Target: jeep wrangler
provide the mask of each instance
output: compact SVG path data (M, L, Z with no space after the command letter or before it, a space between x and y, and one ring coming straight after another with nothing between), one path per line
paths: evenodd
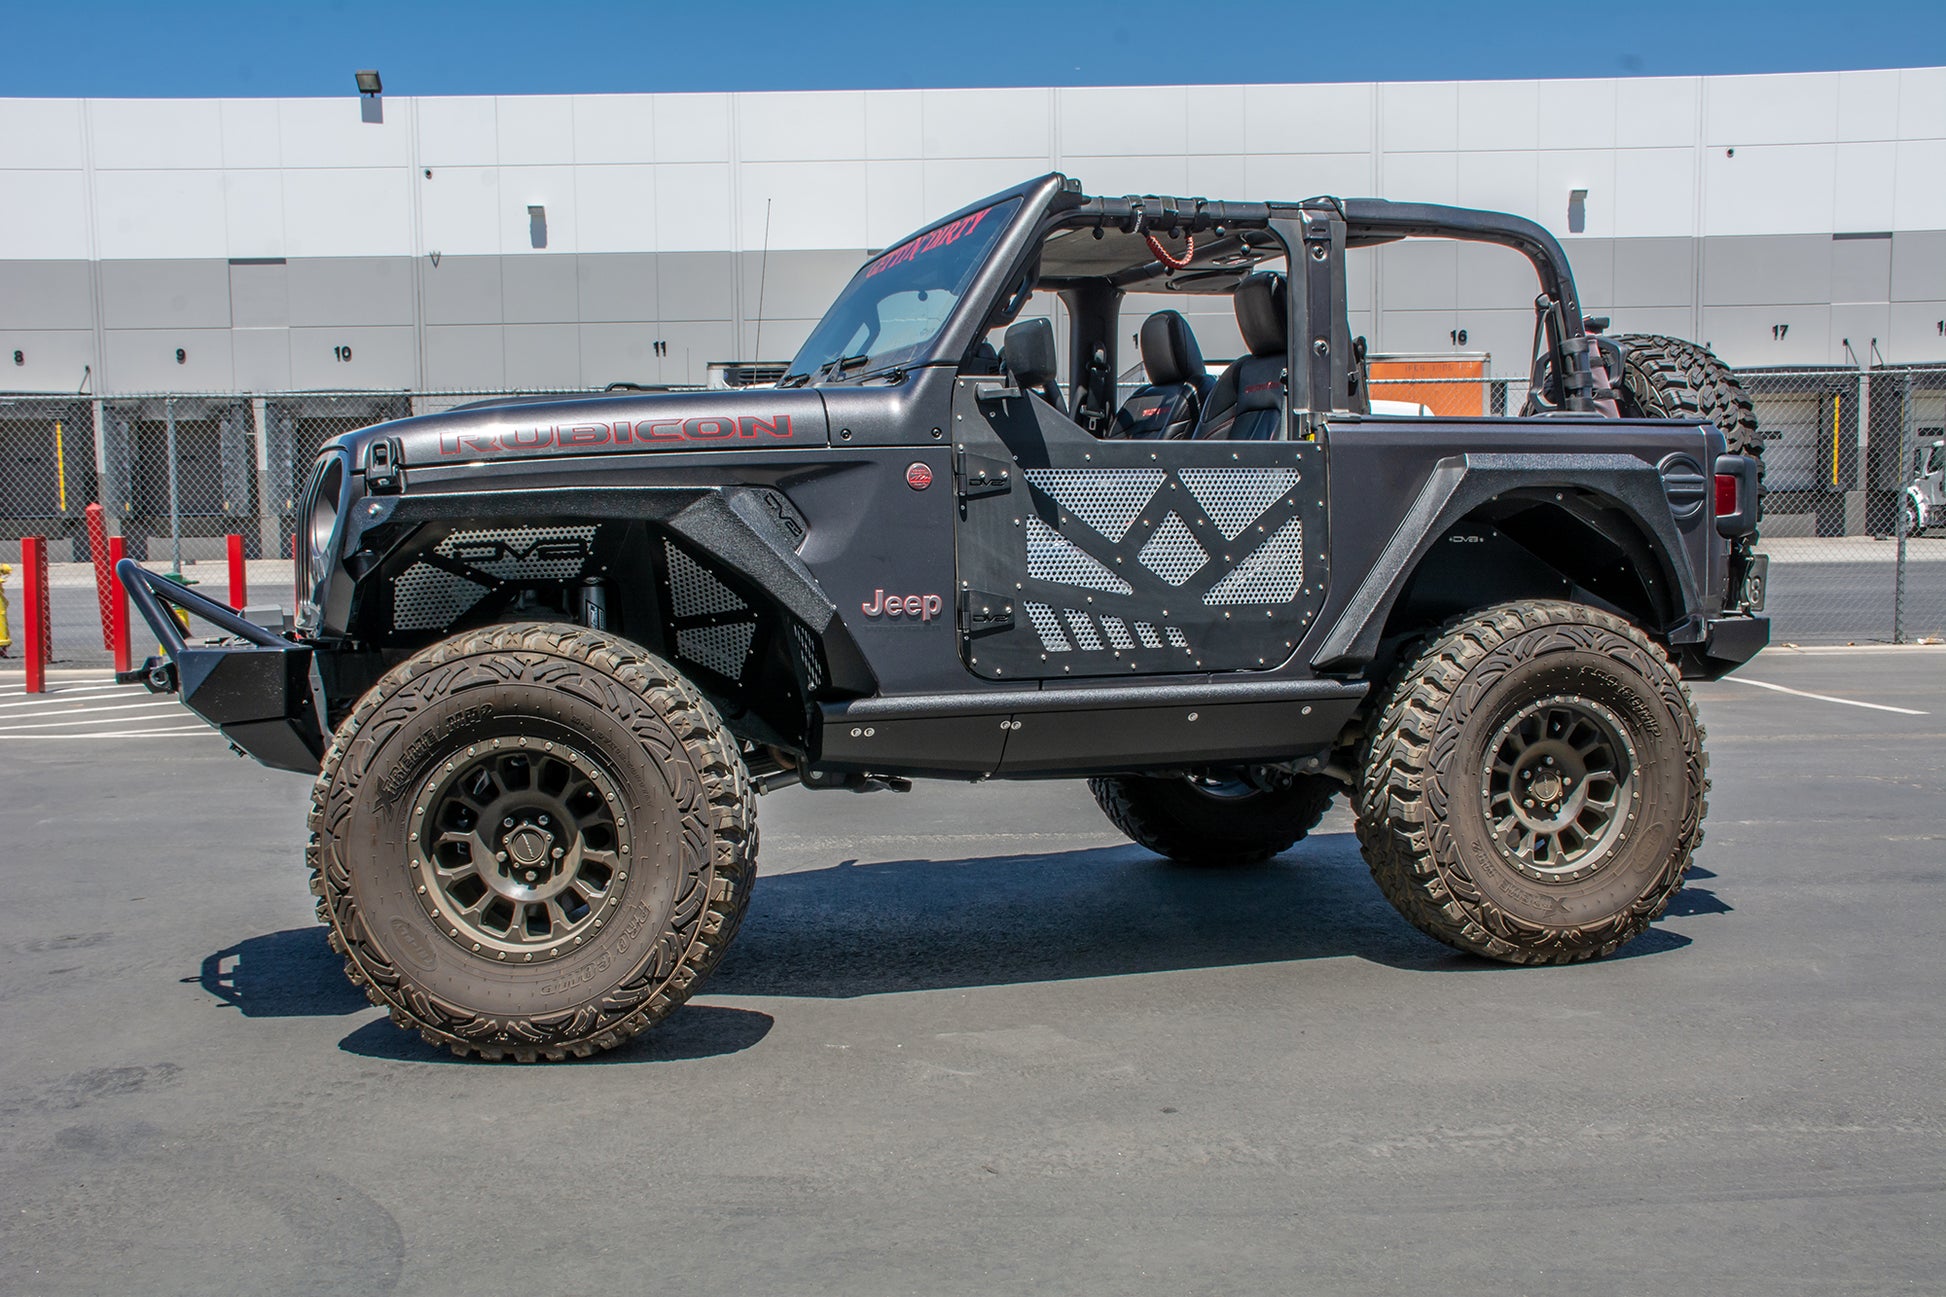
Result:
M1718 677L1761 649L1757 434L1748 399L1706 350L1668 338L1601 335L1583 316L1564 252L1544 228L1511 215L1365 199L1244 202L1153 196L1094 197L1052 173L975 204L872 258L855 274L774 387L493 402L366 427L325 447L302 495L295 630L281 635L127 562L118 571L165 651L139 671L266 765L315 775L307 857L318 913L355 984L428 1041L488 1058L555 1059L611 1048L668 1015L703 983L739 928L755 879L755 794L791 782L822 789L905 788L913 778L1086 778L1107 816L1135 842L1187 865L1263 860L1300 840L1343 792L1376 883L1407 920L1449 946L1507 963L1564 963L1610 954L1663 913L1703 835L1707 757L1684 679ZM1374 415L1363 339L1350 336L1345 265L1352 250L1410 237L1486 241L1524 253L1538 274L1531 383L1517 413L1464 418ZM1117 400L1123 305L1135 293L1233 309L1245 353L1212 377L1183 313L1158 309L1139 324L1146 385ZM221 638L190 641L171 607L213 623ZM1065 312L1065 348L1032 299Z

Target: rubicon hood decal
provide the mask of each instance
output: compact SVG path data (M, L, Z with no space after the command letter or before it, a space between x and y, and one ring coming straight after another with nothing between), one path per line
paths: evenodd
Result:
M383 424L344 439L351 446L377 435L398 437L405 465L422 465L484 459L574 454L824 445L829 437L822 400L814 393L762 388L738 390L503 404L464 409Z

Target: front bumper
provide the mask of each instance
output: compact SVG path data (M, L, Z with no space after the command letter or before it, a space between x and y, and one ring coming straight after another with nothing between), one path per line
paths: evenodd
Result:
M125 558L115 569L134 606L162 645L164 658L150 658L140 670L126 673L126 680L140 680L154 693L178 693L186 706L224 735L233 747L269 767L314 774L321 766L324 730L313 685L313 650L309 645L289 640L242 618L236 610L197 594ZM218 627L233 638L219 646L189 645L169 608L179 608Z

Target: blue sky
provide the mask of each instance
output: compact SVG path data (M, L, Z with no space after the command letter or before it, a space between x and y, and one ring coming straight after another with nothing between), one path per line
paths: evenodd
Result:
M377 66L391 95L1463 79L1761 72L1908 66L1946 62L1946 1L1896 0L1851 8L1793 0L1770 3L1646 2L1507 5L1400 0L1393 4L1209 0L965 0L951 4L862 0L825 4L539 0L476 0L472 3L353 0L0 0L0 96L333 96L353 93L352 71Z

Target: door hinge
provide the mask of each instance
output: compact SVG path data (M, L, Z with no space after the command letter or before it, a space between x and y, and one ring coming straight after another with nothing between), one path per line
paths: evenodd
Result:
M1008 461L992 457L970 454L962 448L956 451L954 465L955 483L960 498L968 499L1009 492L1012 488L1012 464Z
M1012 628L1015 621L1015 598L969 588L961 591L959 599L959 621L963 636L968 638Z

